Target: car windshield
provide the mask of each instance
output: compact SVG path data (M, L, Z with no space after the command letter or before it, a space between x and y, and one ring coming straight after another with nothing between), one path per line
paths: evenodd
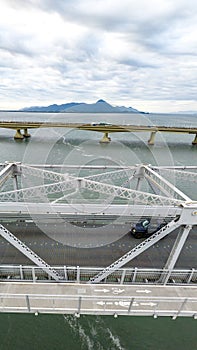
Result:
M148 220L144 220L142 223L142 225L145 229L149 224L149 221Z

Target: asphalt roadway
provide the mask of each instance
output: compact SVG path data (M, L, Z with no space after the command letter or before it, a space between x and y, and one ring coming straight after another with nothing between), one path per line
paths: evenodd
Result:
M80 247L80 244L76 247L63 244L59 241L51 238L33 223L21 222L16 224L16 222L10 223L3 222L2 224L49 264L53 266L65 265L70 266L105 267L109 265L141 242L142 240L133 238L130 233L126 233L119 239L111 242L102 246L95 247L87 246ZM164 267L170 252L175 241L178 230L176 230L150 248L128 263L125 267L154 268L160 268ZM197 268L197 243L196 236L197 230L195 226L190 233L188 238L184 246L175 268L186 269ZM0 236L0 264L13 265L32 265L32 262ZM113 237L114 232L120 228L113 225L108 228L107 234ZM51 224L51 232L55 229ZM53 238L55 236L53 231Z

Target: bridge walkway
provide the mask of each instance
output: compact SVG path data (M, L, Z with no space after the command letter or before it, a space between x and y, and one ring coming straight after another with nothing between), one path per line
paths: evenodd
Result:
M166 287L151 285L146 286L142 285L125 286L109 285L99 285L55 283L42 283L38 284L32 283L11 283L11 284L0 282L0 292L0 312L7 312L32 313L36 315L40 313L50 313L73 314L78 317L82 314L114 315L115 318L119 315L141 315L152 316L156 318L159 316L170 316L174 319L180 316L197 318L197 287L193 286L164 286Z

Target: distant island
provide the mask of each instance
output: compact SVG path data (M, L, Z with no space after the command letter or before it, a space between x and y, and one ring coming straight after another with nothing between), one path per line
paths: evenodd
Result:
M51 113L49 112L58 113L145 113L131 107L119 106L113 106L101 99L94 103L90 104L82 102L81 103L73 102L59 105L55 104L54 104L47 106L36 106L28 107L21 109L20 110L20 111L27 112L46 112Z

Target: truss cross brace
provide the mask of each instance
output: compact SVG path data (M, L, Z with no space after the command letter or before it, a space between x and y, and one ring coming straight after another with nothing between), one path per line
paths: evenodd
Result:
M54 279L57 281L58 281L62 278L61 277L56 270L55 270L43 260L35 253L29 248L21 241L8 230L2 225L0 223L0 235L10 243L27 257L32 261L39 267L45 271L49 275Z
M145 178L148 180L159 189L160 189L163 194L169 197L174 198L181 200L191 201L191 199L181 191L169 182L163 177L159 175L159 174L149 167L148 166L144 166L145 172Z
M108 277L110 274L114 272L146 250L150 247L156 243L161 239L180 226L180 222L179 222L175 219L174 219L165 226L151 236L135 247L119 259L106 268L95 276L94 277L90 279L89 283L97 283L101 282L104 278Z
M13 163L10 163L6 165L0 172L0 186L5 182L12 172L13 170Z

